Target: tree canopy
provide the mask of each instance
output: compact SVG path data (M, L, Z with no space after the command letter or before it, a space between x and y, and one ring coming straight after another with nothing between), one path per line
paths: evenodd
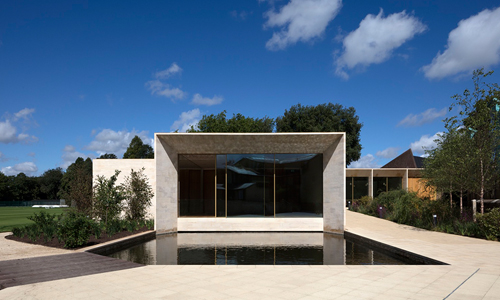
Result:
M216 115L212 114L203 116L196 126L192 126L187 132L213 132L211 133L220 132L236 133L251 132L272 132L274 127L274 120L266 116L262 118L256 118L246 117L239 113L237 114L233 114L233 117L229 119L226 118L226 112L225 110Z
M144 144L142 140L136 135L131 141L126 151L123 156L124 159L143 159L154 158L154 152L153 148L149 145L148 144Z
M89 158L85 159L78 157L67 169L61 180L61 184L58 196L62 199L67 200L71 205L76 207L79 210L84 211L88 210L91 204L92 196L92 160Z
M105 153L98 157L98 159L117 159L117 156L114 154L112 153L108 154L110 153Z
M285 110L284 115L276 119L276 132L346 132L346 164L349 165L350 163L359 159L361 154L360 133L362 126L354 108L353 107L345 108L339 104L326 103L315 106L303 106L299 104L292 106L289 110Z

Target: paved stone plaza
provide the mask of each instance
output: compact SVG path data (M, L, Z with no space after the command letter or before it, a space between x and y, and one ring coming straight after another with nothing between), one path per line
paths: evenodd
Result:
M420 266L218 266L149 266L16 286L0 290L0 299L196 299L383 299L500 299L500 243L422 230L347 211L346 229L350 232L450 264L445 266L424 265ZM0 244L1 261L30 257L61 254L74 252L18 243L4 239L2 234Z

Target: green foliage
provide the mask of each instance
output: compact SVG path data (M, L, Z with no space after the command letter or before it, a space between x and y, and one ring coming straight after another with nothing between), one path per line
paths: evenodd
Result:
M27 226L37 227L39 232L43 234L43 238L45 242L52 240L57 231L58 221L61 218L56 218L56 215L47 213L43 211L34 214L27 218L35 223Z
M482 215L477 215L477 221L479 225L484 232L487 239L492 240L500 240L500 208L494 208L489 212Z
M71 206L76 208L80 212L88 213L91 209L92 201L92 161L89 157L85 160L79 156L72 165L68 167L61 181L60 189L58 195L60 199L65 199Z
M212 114L203 116L196 126L192 126L187 132L205 132L209 133L226 132L234 133L241 132L243 133L248 132L273 132L274 120L266 116L263 118L256 118L246 117L239 113L235 115L234 113L231 119L226 119L226 112L225 110L216 115Z
M61 181L64 175L62 168L57 168L55 169L50 169L44 172L39 178L40 190L41 194L41 198L50 200L59 199L58 196L59 188L61 184Z
M149 145L148 144L144 144L142 140L136 135L131 141L126 151L123 156L124 159L145 159L154 158L154 152L153 148Z
M84 214L77 211L71 210L63 217L58 228L57 232L57 236L60 241L64 243L64 248L72 248L79 247L85 245L88 241L91 235L99 236L101 231L99 224Z
M106 154L102 154L99 158L98 156L98 159L117 159L117 156L115 154L111 153L111 154L105 153Z
M346 132L346 166L352 162L358 160L360 157L362 147L360 143L360 133L363 123L359 123L359 119L353 107L345 108L339 104L326 103L328 104L320 104L316 106L303 106L300 104L292 106L289 110L285 110L284 115L276 119L276 132Z
M145 220L147 213L147 209L151 204L151 200L154 194L152 189L148 182L147 178L144 174L144 167L138 171L131 170L130 177L126 177L123 187L125 194L126 205L125 210L125 215L128 220Z
M106 224L110 221L116 219L122 211L122 202L125 198L125 194L121 186L116 186L116 182L120 171L116 170L114 175L108 179L103 176L97 176L94 186L93 199L93 213L97 218Z

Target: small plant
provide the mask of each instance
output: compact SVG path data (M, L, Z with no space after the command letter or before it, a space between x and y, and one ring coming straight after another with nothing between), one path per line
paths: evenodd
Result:
M64 248L73 248L85 245L88 241L91 235L100 236L100 228L97 222L93 221L93 220L82 213L74 211L69 211L62 219L60 225L58 229L57 234L59 240L64 243Z
M12 230L13 235L16 237L21 238L25 236L26 234L25 229L24 231L24 227L14 227Z

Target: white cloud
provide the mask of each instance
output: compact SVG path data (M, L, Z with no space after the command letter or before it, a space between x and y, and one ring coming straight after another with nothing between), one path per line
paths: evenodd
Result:
M407 41L412 39L415 35L424 32L427 27L415 17L408 14L404 11L392 14L384 18L382 8L377 16L369 14L361 21L359 27L355 30L349 33L343 40L343 53L335 60L336 68L336 74L346 79L349 77L345 69L352 69L356 67L366 67L372 64L379 64L389 59L395 49L399 47Z
M417 155L421 155L421 156L425 155L425 150L435 149L436 145L436 144L435 140L439 139L439 135L443 134L443 132L438 132L432 136L427 135L423 135L419 140L412 143L411 143L410 147L413 153Z
M196 126L201 117L201 113L199 109L194 109L186 112L182 112L178 120L177 120L172 124L171 129L172 131L179 130L179 132L186 132L186 130L190 129L191 126Z
M15 175L20 174L18 173L23 173L28 176L31 176L35 174L38 170L37 166L32 162L22 162L24 163L17 164L13 166L8 166L1 169L1 172L8 176Z
M375 158L372 154L366 154L368 155L363 156L357 161L353 162L350 164L349 164L348 168L379 168L380 166Z
M178 88L171 88L169 84L164 83L159 80L153 80L147 82L146 85L151 92L152 96L153 95L163 96L171 99L172 100L178 99L182 99L186 96L185 92Z
M434 108L431 108L419 114L413 115L415 114L410 114L408 115L396 125L399 126L403 126L407 127L420 126L427 123L430 123L436 119L445 116L448 110L447 108L444 108L438 111Z
M85 154L77 151L75 147L71 145L66 145L63 149L63 153L61 157L62 158L62 162L60 166L64 169L65 169L70 165L75 162L78 157L83 157L81 158L85 159L89 156Z
M294 44L299 41L306 42L320 36L325 30L329 22L335 18L342 6L341 0L291 0L288 4L284 6L277 13L273 8L265 13L265 17L268 19L264 26L265 28L272 27L281 27L281 32L274 32L272 38L266 44L267 50L280 50L285 48L289 45Z
M481 67L487 67L500 63L500 7L493 10L486 9L477 14L459 22L457 27L449 33L446 49L443 53L439 52L430 64L422 68L426 77L430 79L438 79L464 72L468 72Z
M377 157L386 158L388 159L396 157L398 153L400 148L398 147L390 147L381 151L377 151L376 155Z
M0 143L6 143L4 144L13 143L26 143L37 142L38 138L34 136L27 134L23 132L17 135L18 130L15 124L20 119L28 120L28 118L36 111L33 109L25 108L16 113L15 113L13 117L7 117L5 121L0 122Z
M174 62L168 69L161 71L155 73L155 77L158 79L164 79L168 78L177 73L178 73L182 72L182 68L181 68Z
M17 120L21 118L26 119L30 116L35 112L35 110L34 108L28 109L30 108L25 108L20 111L14 114L15 117L14 120Z
M148 131L139 131L133 130L129 132L125 130L121 131L116 131L109 129L104 129L96 135L95 134L94 140L88 145L84 147L87 150L95 151L100 155L107 153L114 153L120 158L126 150L134 136L136 135L146 144L152 145L152 140L148 136Z
M210 106L222 103L223 99L223 97L215 95L214 96L213 98L203 97L199 94L198 93L193 96L191 103L192 104L201 105L205 105Z

